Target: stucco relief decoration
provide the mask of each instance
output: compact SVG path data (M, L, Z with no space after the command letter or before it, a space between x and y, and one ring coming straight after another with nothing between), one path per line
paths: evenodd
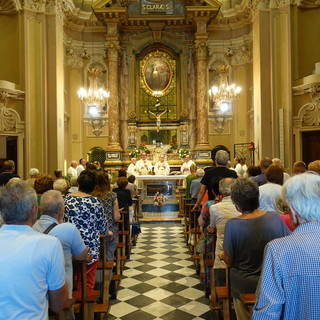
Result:
M20 3L20 2L16 0L17 1L11 0L0 0L0 15L3 14L13 14L17 13L17 11L21 8Z
M147 94L159 97L164 96L171 92L175 85L176 79L176 61L170 57L167 53L157 50L146 55L140 62L140 84Z
M46 0L25 0L24 3L24 8L29 9L33 11L40 12L45 12Z
M303 123L308 126L319 126L320 124L320 93L318 93L316 88L314 88L313 100L311 103L307 104L302 107L303 117Z
M305 8L315 8L320 7L320 0L299 0L298 3L298 7Z
M12 131L15 127L16 123L16 118L13 112L13 110L6 108L5 104L4 104L0 102L0 132L8 131ZM7 101L6 100L8 96L6 92L0 92L0 100L5 101Z
M83 61L89 58L89 55L86 50L79 51L75 50L72 46L66 48L65 61L65 63L67 66L76 67L82 68L84 64Z
M239 65L253 61L252 60L252 50L248 48L250 47L244 43L242 46L236 48L232 48L232 54L229 55L231 65ZM226 54L228 55L228 51Z

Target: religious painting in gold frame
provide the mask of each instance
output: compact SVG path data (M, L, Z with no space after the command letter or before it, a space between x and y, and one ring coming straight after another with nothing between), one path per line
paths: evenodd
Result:
M175 87L176 77L176 61L170 57L170 55L163 51L156 50L146 55L140 62L140 84L144 91L148 94L153 96L160 97L167 95Z

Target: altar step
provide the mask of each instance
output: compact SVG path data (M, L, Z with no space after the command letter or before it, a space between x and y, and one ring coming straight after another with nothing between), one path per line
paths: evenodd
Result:
M179 204L177 203L167 203L161 206L156 206L152 204L143 203L142 206L142 212L155 213L160 213L162 214L179 212Z

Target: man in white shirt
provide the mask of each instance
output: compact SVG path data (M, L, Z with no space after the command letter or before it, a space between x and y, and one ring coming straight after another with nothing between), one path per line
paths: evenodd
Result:
M39 233L33 230L32 225L37 221L37 196L35 190L22 181L15 179L9 182L0 192L0 199L1 213L5 223L0 230L0 246L1 250L0 261L0 308L1 319L11 320L22 319L31 319L48 320L48 308L57 313L65 307L68 296L67 286L65 282L64 257L60 242L57 238Z
M136 176L140 175L139 174L137 170L137 165L136 167L137 160L134 156L132 159L131 157L131 162L129 166L128 167L127 172L128 176L132 175Z
M223 253L224 230L226 224L229 219L237 217L241 215L241 214L236 208L231 199L231 186L235 180L234 178L225 178L219 181L219 191L222 195L222 199L220 203L215 204L210 207L210 226L216 230L217 235L214 264L215 286L225 286L226 282L226 277L225 272L226 266L224 262L219 258L219 254Z
M70 166L67 171L67 175L71 177L75 177L73 176L77 177L78 176L77 171L77 162L74 160L72 160Z
M191 159L190 155L186 155L185 159L183 160L186 161L182 164L181 169L181 174L185 175L189 175L191 173L190 170L190 166L193 164L195 164Z
M165 161L165 157L164 155L160 155L159 160L155 165L154 167L154 171L156 175L169 175L170 171L170 169L169 165L167 161Z
M82 171L86 169L84 167L86 164L86 160L83 158L82 157L79 161L79 165L77 167L77 176L79 176Z
M137 171L139 174L140 175L147 175L151 173L152 171L152 166L151 162L147 159L147 154L144 152L142 152L141 155L141 159L136 163Z

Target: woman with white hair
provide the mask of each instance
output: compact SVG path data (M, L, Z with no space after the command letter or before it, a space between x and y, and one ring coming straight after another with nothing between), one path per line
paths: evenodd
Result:
M32 168L29 170L29 174L30 178L26 180L27 184L32 187L34 186L35 179L39 176L39 170L36 168Z

